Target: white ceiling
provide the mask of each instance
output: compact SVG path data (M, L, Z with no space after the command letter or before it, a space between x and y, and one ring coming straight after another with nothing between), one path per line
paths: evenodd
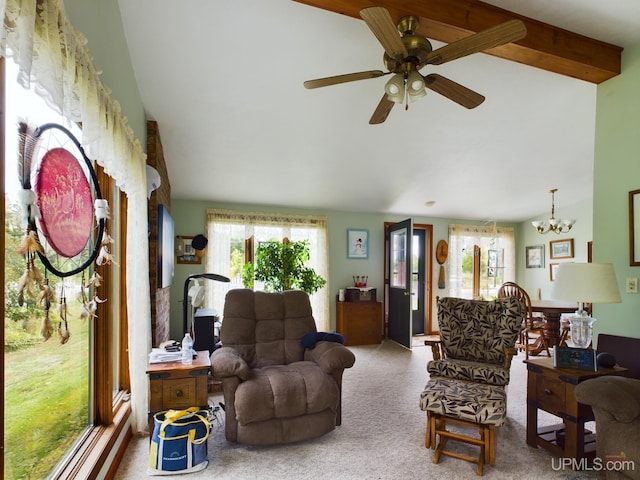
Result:
M486 102L470 111L431 91L406 111L396 105L384 125L367 124L382 95L386 77L310 90L303 89L303 80L365 70L383 69L382 48L364 22L288 0L119 0L125 32L142 100L149 118L158 121L174 198L291 206L316 209L373 212L492 221L520 221L550 211L550 188L556 188L556 210L592 197L596 85L480 53L421 71L439 73L486 96ZM624 47L640 43L640 3L635 0L531 0L489 0L490 4L581 34Z

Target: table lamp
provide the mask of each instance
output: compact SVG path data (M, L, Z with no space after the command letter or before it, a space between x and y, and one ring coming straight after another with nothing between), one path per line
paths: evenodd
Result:
M621 299L613 266L609 263L561 263L558 267L551 294L552 298L567 301L578 302L579 308L573 316L569 318L570 326L571 343L578 348L587 348L591 344L592 336L592 326L596 319L588 315L584 308L584 303L620 303Z

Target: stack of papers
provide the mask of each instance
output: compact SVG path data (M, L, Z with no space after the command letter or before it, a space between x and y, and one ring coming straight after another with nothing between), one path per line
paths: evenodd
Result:
M153 348L149 356L149 363L158 363L180 361L181 359L181 351L169 352L164 349L160 348Z

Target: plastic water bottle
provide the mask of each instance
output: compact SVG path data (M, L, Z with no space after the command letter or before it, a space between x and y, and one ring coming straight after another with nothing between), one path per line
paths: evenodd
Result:
M182 344L182 357L181 361L183 365L191 365L193 361L193 341L189 333L187 332L184 337Z

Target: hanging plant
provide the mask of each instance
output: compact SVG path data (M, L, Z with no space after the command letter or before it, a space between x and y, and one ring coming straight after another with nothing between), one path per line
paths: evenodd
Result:
M251 263L245 264L243 271L243 282L246 288L253 288L253 280L264 281L266 291L282 291L294 289L302 290L309 294L313 294L326 284L326 280L319 275L311 268L305 265L310 260L309 241L297 241L291 242L286 239L281 242L273 241L260 243L257 248L255 266Z

